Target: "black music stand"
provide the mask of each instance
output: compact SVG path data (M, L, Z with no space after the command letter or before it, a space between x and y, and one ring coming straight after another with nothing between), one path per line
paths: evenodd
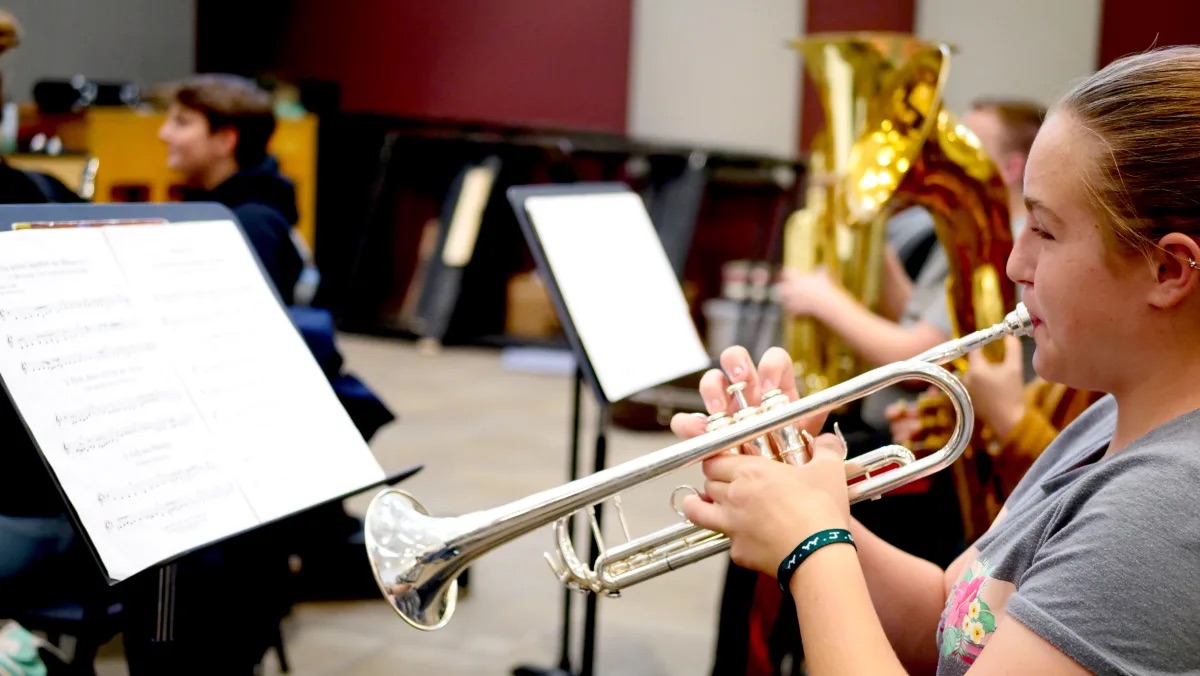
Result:
M570 481L579 477L583 383L587 382L597 403L598 419L594 442L593 472L606 467L607 437L611 404L635 393L708 368L712 363L696 330L677 276L641 198L623 183L580 183L567 185L516 186L506 191L576 360L569 470ZM542 674L572 674L591 676L594 668L597 602L594 593L587 596L580 670L571 669L572 590L564 591L560 657L557 667L519 666L513 672L518 676ZM592 538L590 562L599 557L598 543ZM596 505L596 524L602 525L602 505ZM574 518L569 527L574 535Z
M499 157L491 156L481 162L468 164L461 170L452 183L440 216L438 238L434 253L430 260L414 318L414 327L423 350L433 350L444 341L459 298L464 271L475 252L477 240L501 165Z
M241 229L241 225L232 211L219 203L198 203L78 204L0 205L0 232L9 231L18 223L58 223L120 221L154 221L170 223L209 221L232 221ZM249 531L230 534L221 541L211 542L188 551L180 552L129 578L126 582L144 578L155 573L162 584L156 591L159 614L173 617L174 577L170 572L179 560L196 552ZM54 473L44 451L34 438L35 446L62 497L68 515L100 570L105 572L105 580L110 587L119 583L108 574L96 547L92 542L70 498ZM423 465L415 464L343 494L322 499L304 509L311 509L338 502L371 489L399 483L423 469ZM300 510L262 523L257 528L278 523L304 511ZM243 231L242 236L251 255L265 276L263 267ZM6 387L0 381L0 396L10 397ZM160 636L160 640L171 640L169 627ZM271 290L278 301L282 301L272 285Z

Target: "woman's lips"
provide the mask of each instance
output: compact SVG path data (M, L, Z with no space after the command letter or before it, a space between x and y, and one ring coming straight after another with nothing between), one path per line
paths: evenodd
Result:
M1042 325L1044 323L1040 318L1035 315L1030 315L1031 320L1032 328L1035 329Z

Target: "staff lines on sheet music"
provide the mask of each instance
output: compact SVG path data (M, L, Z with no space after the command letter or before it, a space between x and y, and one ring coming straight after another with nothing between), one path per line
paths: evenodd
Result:
M229 362L222 358L207 358L207 356L198 356L199 350L211 345L210 341L192 340L182 344L189 346L190 350L180 350L178 354L190 375L204 377L219 377L226 387L231 387L235 384L253 386L261 384L260 376L254 373L246 373L244 363L251 363L260 371L274 369L286 374L286 365L291 363L289 351L276 344L255 336L242 336L237 343L237 347L243 354L241 362Z
M126 365L120 367L82 374L71 376L64 379L63 384L70 386L81 386L86 388L95 383L107 381L126 382L131 378L146 371L142 365Z
M99 406L90 406L67 413L55 415L55 422L60 427L77 425L98 417L134 411L146 405L161 402L175 402L180 400L181 396L175 393L165 392L157 392L153 393L142 394Z
M96 498L98 504L102 505L141 497L169 485L189 480L200 474L215 471L215 467L210 463L190 466L161 475L137 481L133 481L119 488L98 492Z
M92 435L73 442L64 442L63 447L65 452L69 454L82 454L104 449L139 433L166 431L183 427L195 421L194 415L181 415L161 417L153 420L129 424L101 434Z
M149 455L171 450L173 447L170 443L162 442L155 442L143 447L123 452L122 456L125 460L132 461L136 463L141 461L141 459Z
M50 330L40 331L20 336L10 334L7 338L7 344L14 349L25 350L36 347L62 343L97 334L111 333L119 330L134 327L130 323L119 321L107 321L93 324Z
M244 282L232 285L215 285L196 288L187 285L181 289L156 293L151 296L151 300L157 303L169 306L178 302L193 302L198 299L216 301L220 299L232 296L241 297L252 292L252 287Z
M145 342L137 344L115 347L108 347L76 353L62 357L57 357L33 361L21 361L21 370L26 373L51 372L80 364L112 358L129 356L153 350L156 344L151 342Z
M78 519L106 575L117 581L277 519L381 481L385 475L336 398L233 220L128 228L75 229L0 240L0 265L77 259L82 263L25 266L20 277L0 268L0 371L20 416ZM125 321L130 327L21 350L20 343L56 329ZM223 385L230 389L203 398L197 390ZM154 393L174 393L179 401L148 401Z
M215 260L208 256L198 257L177 250L164 253L168 257L150 264L150 269L158 273L165 272L170 275L182 269L202 269L213 272L225 271L234 267L222 261Z
M74 310L84 309L95 310L127 305L131 302L128 297L121 295L81 298L52 303L37 304L7 309L0 309L0 321L20 321L41 318Z
M159 518L171 517L180 512L215 499L226 497L234 493L238 490L235 485L228 484L197 491L175 499L166 501L159 505L136 511L129 514L104 521L104 528L109 531L119 531L128 529ZM201 510L200 518L204 518Z
M45 260L26 263L0 264L0 273L6 273L11 277L17 279L44 279L50 277L86 274L91 268L91 260L82 259L59 259L55 260Z
M232 311L221 307L210 311L201 313L197 312L177 313L163 316L161 320L162 325L175 329L188 326L201 325L224 324L226 325L257 316L257 312L253 310L244 308L240 311Z

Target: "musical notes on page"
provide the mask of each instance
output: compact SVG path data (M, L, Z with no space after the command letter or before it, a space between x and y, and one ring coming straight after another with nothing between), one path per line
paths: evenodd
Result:
M257 518L230 471L220 465L210 433L162 344L160 329L137 304L101 229L8 232L0 234L0 377L88 533L110 576L119 580L174 555L255 525Z
M269 520L381 481L384 474L272 290L235 223L227 221L177 224L161 227L111 229L108 238L138 299L158 321L169 353L214 438L225 465L234 471L260 519Z
M0 377L83 525L110 577L119 580L159 563L286 515L367 487L385 476L266 280L237 226L232 221L180 224L0 232Z

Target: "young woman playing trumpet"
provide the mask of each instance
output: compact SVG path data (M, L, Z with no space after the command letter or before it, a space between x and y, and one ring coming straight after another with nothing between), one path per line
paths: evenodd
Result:
M1052 109L1031 150L1024 182L1029 221L1016 242L1006 272L1020 285L1034 322L1035 368L1044 379L1108 394L1070 424L1031 467L986 533L945 570L886 544L849 518L843 445L829 433L816 438L811 461L799 467L746 455L722 454L705 461L705 496L685 499L685 514L694 524L730 535L734 562L778 577L795 600L809 674L880 674L934 671L940 674L1184 673L1200 671L1200 645L1193 618L1200 591L1192 576L1200 566L1200 517L1192 493L1200 478L1200 151L1200 46L1154 50L1115 62L1078 84ZM736 410L726 393L729 381L746 383L743 394L752 405L763 392L778 387L796 399L791 360L781 349L770 350L755 366L745 350L733 347L721 356L722 370L707 373L700 388L710 413ZM676 434L687 439L705 432L705 420L682 414L672 421ZM824 419L807 420L805 428L816 433Z

